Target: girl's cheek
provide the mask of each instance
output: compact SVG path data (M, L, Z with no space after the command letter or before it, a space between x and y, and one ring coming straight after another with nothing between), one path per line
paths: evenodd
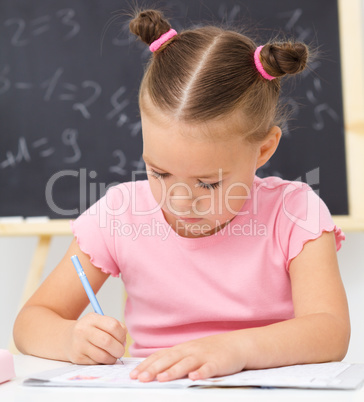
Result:
M165 202L165 200L163 200L163 190L161 185L158 180L157 180L153 178L148 178L151 191L156 201L161 208Z

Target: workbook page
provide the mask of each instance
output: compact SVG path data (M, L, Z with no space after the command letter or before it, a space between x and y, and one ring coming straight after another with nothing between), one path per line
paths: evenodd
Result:
M50 382L43 385L64 386L75 386L98 387L125 387L140 388L149 387L158 388L166 386L169 387L187 387L194 384L191 380L187 379L178 380L167 383L160 383L156 381L147 384L130 378L129 373L144 359L136 358L123 358L121 362L117 361L114 365L100 365L82 366L78 365L70 366L62 370L55 371L34 376L33 378L42 379Z
M37 374L24 382L25 385L49 386L106 387L147 388L184 388L194 386L252 386L275 387L322 388L354 389L360 385L364 378L364 365L352 365L341 362L299 365L259 370L248 370L224 377L216 377L205 380L193 381L187 378L166 382L153 381L146 383L131 379L129 373L144 359L136 358L124 358L113 365L96 365L86 366L74 365Z

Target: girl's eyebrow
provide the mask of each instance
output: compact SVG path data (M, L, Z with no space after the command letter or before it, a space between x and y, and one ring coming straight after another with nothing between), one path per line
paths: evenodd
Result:
M219 177L220 170L222 172L221 176L225 176L229 174L231 172L225 171L224 171L221 169L219 169L219 172L215 173L203 174L205 175L192 176L192 178L197 178L195 179L202 178L214 178ZM166 170L159 167L152 162L151 162L149 158L144 155L142 157L145 162L149 165L153 167L162 171L164 171Z

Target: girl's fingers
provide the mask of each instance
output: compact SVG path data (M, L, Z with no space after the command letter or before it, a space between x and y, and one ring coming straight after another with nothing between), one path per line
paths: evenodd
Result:
M156 375L157 380L161 382L169 381L185 377L192 371L196 370L200 364L195 357L191 356L187 356L181 360L177 363L173 365L166 370Z
M71 362L81 364L113 364L124 354L125 350L124 344L127 332L126 327L117 320L111 317L104 316L94 313L89 313L76 322L71 326L69 346L67 352Z
M94 313L89 313L84 317L81 326L81 319L78 328L79 337L84 337L89 342L95 346L105 351L112 356L116 358L120 358L124 354L125 350L124 343L125 345L127 331L125 326L117 320L112 317L104 316Z
M217 375L217 368L215 363L211 361L207 362L201 366L201 367L194 371L191 371L188 375L188 377L192 380L200 380L209 378Z
M74 358L71 357L69 360L71 361L71 363L82 365L91 365L98 364L95 360L91 359L88 355L81 354L83 355L79 355Z
M90 334L88 342L92 345L106 354L100 354L100 358L103 360L96 360L100 363L109 364L114 364L109 362L111 356L114 361L124 355L125 350L124 345L118 340L114 338L111 334L97 328L93 328L95 329ZM106 363L105 358L107 361Z
M169 353L165 353L164 355L154 358L153 361L145 362L137 367L130 375L132 379L137 379L143 382L148 382L156 379L159 381L168 381L186 376L190 371L198 368L198 362L196 358L192 356L183 356L179 351L169 351Z
M92 314L91 319L93 321L93 325L103 331L111 335L118 341L121 343L124 343L126 339L126 335L127 331L125 325L124 325L113 317L103 316L99 316L101 315L94 313L90 313Z
M72 354L71 355L69 360L74 364L89 365L93 365L102 363L105 364L111 364L115 363L116 359L108 353L92 344L88 342L83 342L83 348L78 348L77 351Z
M114 364L116 361L118 359L103 349L100 348L90 343L88 343L86 350L85 348L85 353L83 357L84 362L78 364Z
M145 371L156 361L161 358L161 356L158 352L153 354L148 357L142 362L133 370L130 373L130 377L133 379L137 379L139 374Z

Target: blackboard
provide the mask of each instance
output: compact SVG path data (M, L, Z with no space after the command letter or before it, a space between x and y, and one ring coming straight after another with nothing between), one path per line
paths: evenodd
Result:
M48 216L52 218L66 218L75 217L104 194L109 185L130 180L146 178L142 158L141 128L137 100L138 87L146 63L150 55L148 48L129 33L127 19L117 12L128 7L128 3L114 0L0 0L0 216ZM283 127L284 134L278 150L269 163L257 171L258 176L276 175L286 179L307 181L319 194L327 204L332 214L348 214L347 188L337 3L332 0L282 0L275 2L264 0L170 0L162 4L176 31L203 23L230 23L237 26L246 25L254 36L258 35L262 45L274 34L281 33L320 47L321 56L298 78L283 84L283 100L289 104L293 118Z

